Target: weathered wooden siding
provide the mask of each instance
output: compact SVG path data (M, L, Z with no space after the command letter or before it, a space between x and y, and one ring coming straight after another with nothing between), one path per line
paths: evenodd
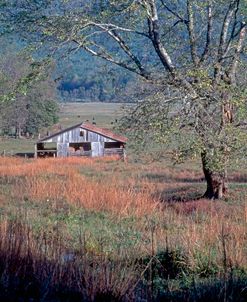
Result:
M104 156L104 142L92 142L91 146L92 150L92 157Z
M69 143L57 143L57 157L67 157L68 155L69 147Z
M104 155L106 156L110 156L115 155L124 156L124 152L125 152L123 148L113 148L109 149L104 149Z
M111 139L99 134L83 129L83 131L80 127L78 127L57 135L47 140L44 140L44 142L49 142L66 143L70 143L89 142L113 142L115 141ZM84 134L82 137L80 134L82 130Z
M39 142L39 144L48 143L55 143L57 146L57 151L56 153L57 157L78 156L86 156L99 157L107 155L112 155L114 154L119 155L123 155L123 149L120 148L121 143L117 140L108 137L98 133L82 128L78 125L73 128L68 129L47 138ZM73 144L82 143L88 143L92 147L89 149L80 149L78 148L73 150ZM106 147L104 143L110 143ZM42 147L42 152L44 152ZM39 150L37 150L38 155Z

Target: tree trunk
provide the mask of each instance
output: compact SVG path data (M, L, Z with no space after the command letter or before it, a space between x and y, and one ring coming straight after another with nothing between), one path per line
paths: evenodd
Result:
M15 137L16 139L20 138L20 128L18 124L15 128Z
M206 182L207 182L207 189L204 195L203 196L204 198L213 199L222 199L227 192L228 188L227 181L227 175L226 171L220 172L216 172L209 168L207 164L206 158L206 154L204 152L202 155L202 162L203 170Z

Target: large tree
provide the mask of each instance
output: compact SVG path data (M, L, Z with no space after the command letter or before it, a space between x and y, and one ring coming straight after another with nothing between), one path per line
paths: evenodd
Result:
M138 137L145 138L155 138L159 141L168 142L167 138L177 138L179 142L176 154L178 158L195 153L200 153L207 186L205 197L212 198L221 198L227 189L226 178L226 169L235 152L239 151L246 136L245 127L246 101L246 0L148 0L62 1L40 1L37 8L37 1L18 1L18 8L13 20L21 20L24 32L29 31L36 38L59 51L72 52L85 51L136 74L153 87L154 97L138 105L132 114L130 119L131 129L135 129ZM140 131L141 125L145 126L144 131ZM36 7L35 12L32 6Z
M44 70L41 70L29 55L21 52L17 52L7 47L0 61L0 130L1 134L9 134L14 132L16 137L29 134L31 135L36 134L44 127L50 126L57 122L58 118L58 106L55 100L56 98L54 81L47 74Z

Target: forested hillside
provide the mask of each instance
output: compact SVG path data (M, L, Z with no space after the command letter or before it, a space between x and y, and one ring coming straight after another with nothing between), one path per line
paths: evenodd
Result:
M32 53L36 61L41 61L48 56L52 57L54 68L51 75L55 83L58 101L67 102L73 101L92 102L96 101L105 102L133 102L139 97L139 93L144 90L147 83L142 83L139 77L130 70L125 70L118 66L104 60L94 57L83 49L78 49L74 45L66 46L68 45L59 46L60 40L65 35L61 31L61 37L53 38L53 29L45 29L41 36L37 36L38 28L41 24L36 23L31 29L32 20L36 18L42 23L45 19L46 9L51 9L54 14L62 17L67 11L77 11L80 16L89 13L96 17L103 12L109 3L106 1L95 1L97 2L86 1L52 1L43 0L39 2L35 1L27 2L22 0L19 4L5 1L1 2L0 22L2 34L1 35L2 42L1 43L5 50L1 51L3 56L15 47L17 52L21 50L26 49ZM139 37L133 44L136 53L143 56L143 63L150 65L159 63L157 59L150 51L144 37ZM120 58L123 52L118 49L117 43L105 36L99 35L97 38L101 43L109 48L112 53L117 53ZM62 30L70 32L67 24ZM46 43L42 42L47 39Z
M104 102L121 102L130 101L128 97L133 91L132 85L134 81L138 80L129 72L124 72L119 68L113 67L101 60L94 58L86 53L79 54L81 55L76 55L69 59L65 59L60 63L58 63L56 70L56 76L59 80L57 84L57 92L59 97L62 102L78 101L87 102L93 102L97 101Z
M130 102L134 101L128 96L133 97L135 94L135 89L138 78L128 71L124 71L119 67L115 67L99 59L94 58L85 52L63 57L53 61L53 68L50 69L50 84L55 88L54 92L54 96L58 101L65 102L77 101L82 102ZM14 41L9 41L2 38L0 51L1 55L0 65L1 71L1 86L2 90L8 91L5 86L7 79L5 75L7 73L9 77L13 76L13 66L7 66L10 61L14 66L17 61L18 63L15 68L19 68L19 79L23 74L23 69L27 69L27 65L31 63L24 60L17 59L22 56L22 52L29 47L28 45L22 46L18 40ZM34 56L33 61L37 60L38 56ZM2 81L4 77L6 81Z

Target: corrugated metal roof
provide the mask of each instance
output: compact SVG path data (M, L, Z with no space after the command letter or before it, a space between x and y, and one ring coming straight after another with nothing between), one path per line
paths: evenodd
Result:
M96 133L101 135L119 142L125 143L127 142L127 138L123 136L116 134L110 130L108 129L98 127L95 125L88 122L82 122L84 123L77 124L68 128L62 130L51 135L45 137L38 141L38 143L44 142L52 138L69 131L71 130L79 127L86 130Z

